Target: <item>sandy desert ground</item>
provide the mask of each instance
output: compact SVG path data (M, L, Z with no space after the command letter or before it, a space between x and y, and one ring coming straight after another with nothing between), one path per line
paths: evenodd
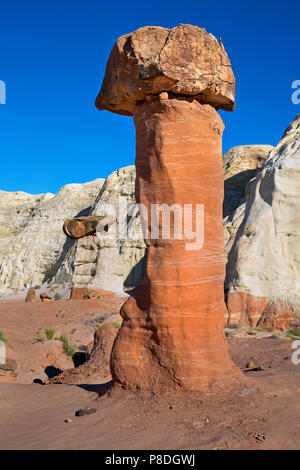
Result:
M119 321L118 308L124 299L104 295L101 299L25 303L21 300L0 301L1 327L6 333L8 340L8 357L16 359L18 366L18 380L26 383L0 383L0 449L297 449L300 445L300 424L299 420L300 398L300 365L294 365L291 360L291 340L279 333L245 329L227 330L230 353L235 363L244 371L248 362L252 361L257 370L245 372L245 376L228 385L204 390L195 396L189 393L177 392L148 396L122 392L110 393L109 384L77 385L38 384L31 382L37 378L45 381L45 373L42 369L48 360L53 362L53 356L41 353L49 342L35 341L45 328L53 327L59 332L73 332L72 338L82 350L92 339L96 326L105 318L109 321ZM77 409L96 408L96 413L80 417L74 416ZM72 360L65 358L66 367L73 367Z

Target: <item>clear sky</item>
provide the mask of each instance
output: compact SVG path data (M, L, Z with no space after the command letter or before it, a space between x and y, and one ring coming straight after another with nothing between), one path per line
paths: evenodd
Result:
M254 0L250 1L232 0L194 0L106 1L86 0L18 1L0 2L0 79L7 84L7 105L0 104L0 150L1 162L0 189L10 191L22 190L30 193L55 192L66 183L80 183L106 176L118 168L135 163L135 132L132 118L96 110L94 100L100 88L107 59L115 41L120 36L146 25L173 27L180 23L188 23L204 27L218 38L221 36L230 59L236 78L236 112L220 112L226 126L223 139L223 150L242 144L276 144L287 126L300 111L300 105L291 104L292 82L300 79L299 17L300 13L299 1Z

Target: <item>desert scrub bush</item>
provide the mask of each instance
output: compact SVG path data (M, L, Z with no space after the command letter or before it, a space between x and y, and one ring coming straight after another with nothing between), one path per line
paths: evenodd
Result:
M293 330L291 330L286 333L286 337L291 338L289 339L293 339L295 337L300 337L300 326L297 327Z
M0 341L1 341L6 344L8 342L7 337L6 337L4 332L1 330L0 331Z
M105 320L101 322L96 324L95 327L95 331L107 324L107 323Z
M72 357L76 352L77 351L77 347L71 340L67 334L64 333L60 335L58 339L62 342L64 351L67 355Z
M57 293L55 293L54 298L55 301L60 300L64 299L63 298L63 296L61 294Z
M112 324L118 331L121 327L121 324L120 324L117 322L112 322Z
M48 339L46 340L53 340L55 333L56 330L53 328L45 328L44 330L46 338Z

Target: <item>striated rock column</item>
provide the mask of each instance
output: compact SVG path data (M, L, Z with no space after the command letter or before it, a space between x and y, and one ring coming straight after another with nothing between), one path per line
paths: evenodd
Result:
M162 72L163 68L159 62L166 52L165 40L161 47L158 38L163 28L144 28L119 40L111 55L101 91L95 104L101 109L116 109L115 113L133 114L136 130L136 201L146 207L142 217L148 221L150 230L145 239L148 248L146 274L142 282L135 290L120 311L124 320L113 347L111 359L111 371L115 383L132 390L152 390L179 387L189 390L198 390L215 382L224 380L240 373L229 357L224 332L224 315L225 309L223 287L225 271L224 238L222 219L223 185L222 152L223 122L214 107L232 107L234 81L229 63L227 85L223 84L219 77L227 56L224 49L202 29L181 24L169 32L167 37L174 39L174 47L169 49L169 63L173 63L171 53L180 54L179 46L187 50L180 60L190 62L194 49L203 41L204 52L193 59L200 61L202 80L198 76L199 68L193 63L194 77L193 96L187 96L191 78L185 74L188 67L179 69L178 63L171 71ZM178 221L174 213L171 218L170 237L166 238L163 232L163 219L160 217L159 232L154 238L151 229L154 204L176 205L184 211L185 204L195 212L198 204L204 209L204 217L198 230L203 231L203 241L197 244L184 233L186 219L182 216L183 230L182 239L178 235ZM121 78L128 79L130 65L139 67L141 86L138 90L138 98L134 98L135 89L131 81L126 91ZM205 83L207 61L202 58L211 53L213 59L207 67L216 80ZM177 94L173 92L174 80L171 91L166 84L177 71ZM143 89L143 67L147 68L149 85ZM151 92L149 75L153 74L154 85ZM146 64L138 64L142 57L147 57ZM218 49L222 57L213 54L214 48ZM116 105L117 93L124 93ZM138 73L133 68L132 74L136 81ZM129 65L122 71L127 56ZM106 77L118 78L116 84ZM197 228L193 215L193 231ZM160 53L156 52L157 43L161 48ZM131 61L135 53L138 62ZM232 86L228 87L229 80L233 80ZM116 72L113 76L113 66Z
M223 286L225 269L224 252L224 236L222 220L223 179L222 158L222 141L223 123L215 109L208 105L203 105L198 102L167 98L164 92L156 102L140 104L133 113L136 130L136 199L145 206L150 214L152 204L180 204L181 208L186 204L192 204L195 213L196 204L204 204L204 245L199 249L188 250L186 246L191 246L191 240L165 240L161 236L158 240L147 238L148 253L146 275L143 281L121 310L123 324L114 346L111 360L112 374L115 381L131 389L141 389L179 385L190 390L196 390L208 385L218 379L223 379L238 372L228 356L224 328L224 301ZM171 227L171 236L174 235L174 218Z

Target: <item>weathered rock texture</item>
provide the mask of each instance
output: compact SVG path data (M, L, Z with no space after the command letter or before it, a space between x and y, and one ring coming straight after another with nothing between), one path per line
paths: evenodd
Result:
M110 263L106 263L103 250L100 255L101 245L99 237L90 237L89 234L95 235L96 226L98 221L104 220L103 216L92 215L103 206L103 200L118 208L119 197L128 204L128 212L135 205L135 166L119 169L108 177L102 192L102 180L98 180L100 184L90 194L88 198L84 195L80 202L77 197L81 198L80 193L76 192L76 197L72 197L71 189L65 193L70 205L67 210L63 201L52 204L53 215L51 219L46 212L54 195L48 194L35 196L24 193L14 193L0 192L0 262L7 263L5 281L2 276L0 291L9 292L29 285L31 279L24 274L30 264L29 274L35 273L36 284L42 283L45 278L45 274L50 272L45 281L56 284L70 283L76 290L76 298L82 298L93 289L107 288L118 292L122 289L130 289L138 285L143 276L145 263L144 257L145 246L140 226L140 217L137 209L129 218L129 229L135 232L136 239L128 238L120 242ZM239 146L230 150L224 155L223 162L225 177L225 201L228 215L224 218L225 254L227 255L231 248L238 228L244 217L245 185L253 175L252 171L256 171L270 146ZM19 270L18 265L21 255L29 244L29 253L20 264L24 272L21 282L11 282L15 272ZM61 232L62 213L70 217L78 212L88 215L64 220L65 235L76 240L74 244L66 239ZM31 234L37 225L38 221L39 236L35 245L31 243ZM35 219L39 206L43 207L44 217ZM45 243L47 247L43 254L46 265L40 262L40 255L45 248ZM11 250L10 243L20 250L19 254ZM110 271L115 272L112 276L116 280L112 283ZM49 236L49 230L54 229L53 235ZM119 226L119 219L114 223ZM24 241L18 243L19 239Z
M163 91L168 91L177 95L192 96L202 103L208 103L217 108L228 110L233 110L235 101L235 80L227 54L222 43L220 44L212 34L208 34L203 28L185 24L181 24L173 29L149 26L143 27L118 39L112 51L107 64L106 71L101 90L96 100L97 109L106 109L115 113L133 116L135 106L150 96L156 95Z
M117 330L116 327L108 323L97 329L94 335L94 341L90 351L87 356L87 361L83 364L75 368L70 369L63 372L59 375L51 379L50 383L82 384L102 384L111 380L110 363L111 350L117 334Z
M241 146L233 147L225 153L223 157L224 179L224 191L223 216L225 217L234 212L245 200L245 189L248 182L255 177L258 172L263 165L269 153L274 147L270 145L243 145Z
M74 219L67 219L63 226L63 230L65 234L69 237L73 239L79 239L96 233L97 227L101 220L102 220L106 217L88 216L83 217L78 217Z
M10 192L0 191L0 250L4 249L11 241L12 236L16 235L24 229L28 222L28 219L34 210L41 202L53 197L55 195L49 194L33 195L22 192Z
M270 152L269 156L261 170L249 184L247 190L245 217L238 231L234 244L230 253L227 268L226 286L228 290L229 324L256 325L283 329L300 319L300 259L299 255L300 235L300 114L288 128L279 144Z
M108 290L118 293L136 286L144 276L145 256L145 245L141 229L139 213L135 205L134 193L135 179L135 170L134 165L117 170L108 177L91 209L89 217L65 222L65 232L74 238L79 238L66 257L55 276L56 284L66 277L67 272L71 273L72 277L73 290L77 298L83 298L88 290ZM125 232L124 237L119 237L126 222L128 226L128 237ZM99 231L95 232L97 226L96 222L100 223Z
M244 145L231 148L223 156L224 181L223 224L224 224L225 246L225 254L228 255L234 241L237 230L243 219L245 214L245 192L247 183L254 178L262 166L273 147L268 145Z
M64 186L56 195L48 194L41 196L31 196L24 193L11 193L1 192L0 204L1 210L0 221L1 233L5 235L0 243L0 292L22 289L32 286L40 285L51 277L61 263L71 243L62 231L62 226L66 218L87 214L105 180L99 179L89 183L81 184L72 184ZM11 213L11 218L9 218L9 212L6 208L7 204ZM64 281L69 280L65 277Z
M34 287L30 287L28 290L25 300L26 303L31 302L35 300L35 291Z
M153 390L157 388L180 387L191 390L198 390L219 380L223 381L240 372L229 358L223 329L225 308L223 290L225 268L224 239L222 220L223 178L221 145L224 125L216 110L210 104L200 104L207 100L214 106L232 109L234 102L234 79L226 53L214 38L199 28L181 24L170 32L164 29L164 41L160 42L161 28L144 28L120 39L114 48L108 63L102 89L96 102L99 108L125 114L133 114L136 128L136 201L144 205L150 215L152 204L179 204L181 208L186 204L204 204L204 244L196 247L191 251L186 248L186 243L191 243L185 233L181 239L174 239L175 217L171 221L171 239L165 239L161 233L154 239L146 234L147 260L145 277L122 308L123 323L112 349L111 369L114 382L132 390ZM177 81L172 90L183 96L168 95L171 86L157 67L156 55L167 56ZM231 84L223 84L220 74L223 56L226 61L226 75ZM151 94L158 95L146 100L147 92L143 92L145 70L149 70L147 82ZM196 87L200 78L208 74L213 86ZM147 66L136 67L140 57L148 58ZM206 90L201 99L197 92ZM170 40L172 48L165 49ZM185 95L197 95L191 99Z

